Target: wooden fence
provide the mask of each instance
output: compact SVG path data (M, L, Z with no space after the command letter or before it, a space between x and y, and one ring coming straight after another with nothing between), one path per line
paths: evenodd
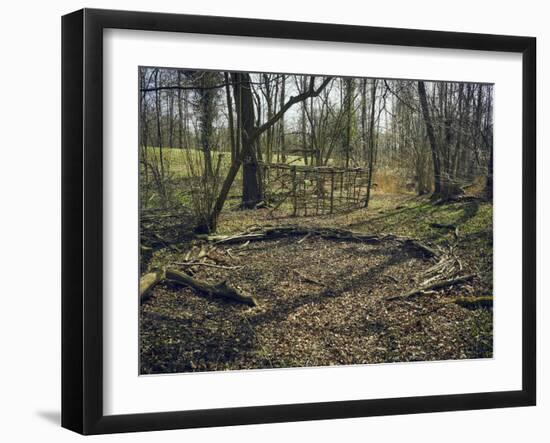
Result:
M341 168L329 166L316 167L311 166L280 164L262 164L264 191L265 200L277 210L287 211L294 216L320 215L346 211L363 206L365 202L368 184L368 170L363 168Z

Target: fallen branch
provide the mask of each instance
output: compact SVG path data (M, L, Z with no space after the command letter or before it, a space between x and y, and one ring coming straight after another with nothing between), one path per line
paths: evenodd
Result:
M146 274L140 279L140 303L146 301L150 296L150 290L164 278L163 271L158 271Z
M174 270L166 270L166 279L181 284L188 286L195 290L212 296L225 298L240 302L252 306L259 306L257 301L253 296L246 295L227 285L226 281L214 285L195 279L184 273Z
M202 266L215 268L220 269L232 270L241 268L244 266L227 266L214 264L203 262L174 262L174 264L184 266L190 266L188 267L197 266Z
M281 227L271 228L227 236L208 236L206 240L219 244L227 244L244 242L249 241L261 241L284 237L294 237L298 236L302 237L308 235L317 235L323 238L337 239L342 240L351 240L378 243L382 240L389 237L396 238L393 236L384 236L364 234L337 228L308 228L293 226L283 226Z
M402 242L405 246L408 246L420 251L425 257L429 258L433 258L439 256L439 253L435 250L427 245L417 240L404 238L398 238L398 240Z
M470 275L461 276L446 280L436 282L418 287L402 295L396 296L391 297L386 300L391 301L401 299L406 299L411 298L419 294L423 293L427 291L441 289L450 286L467 282L472 280L477 274L468 274Z
M427 245L415 239L400 237L390 234L366 234L333 227L315 228L309 228L297 226L282 226L257 229L238 234L226 236L221 235L205 236L201 236L200 238L217 244L231 244L245 242L265 241L285 237L302 237L302 241L311 236L317 236L326 239L361 242L369 244L379 244L385 241L394 241L417 250L421 252L424 257L430 258L439 256L438 252Z
M302 274L298 271L294 269L292 271L297 275L303 280L307 282L315 284L319 286L325 287L326 286L325 284L310 277L308 277Z
M307 233L306 235L299 240L298 241L297 243L300 244L310 237L311 235L311 233Z

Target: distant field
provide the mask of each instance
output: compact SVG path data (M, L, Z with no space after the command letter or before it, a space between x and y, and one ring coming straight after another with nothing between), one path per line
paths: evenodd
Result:
M189 178L202 176L204 167L204 154L202 150L191 148L187 149L163 147L162 151L165 170L173 185L172 198L176 198L178 202L185 205L189 205L189 188L181 185L181 181ZM406 173L400 169L382 168L376 168L373 175L373 186L372 195L391 194L415 195L415 190L410 188L411 177L407 178ZM226 175L231 163L231 155L228 151L212 153L212 160L214 171L218 166L218 162L221 162L218 170L221 181ZM242 184L242 170L240 170L229 193L229 200L238 199L242 194L241 190ZM286 155L286 163L298 166L305 165L304 158L296 155ZM160 148L156 147L148 147L148 158L159 160ZM148 207L154 207L159 203L154 188L148 201ZM289 201L281 206L281 210L287 209ZM330 159L329 164L336 160ZM276 155L272 158L276 162Z
M201 149L186 149L163 147L162 151L168 172L177 178L181 178L194 176L193 171L201 171L204 164L204 155ZM221 157L220 171L223 172L229 169L231 161L231 155L229 151L226 152L214 152L211 154L214 168ZM304 160L300 156L292 155L286 155L287 163L291 163L294 165L305 165ZM159 157L160 148L156 147L148 147L148 156L155 158Z

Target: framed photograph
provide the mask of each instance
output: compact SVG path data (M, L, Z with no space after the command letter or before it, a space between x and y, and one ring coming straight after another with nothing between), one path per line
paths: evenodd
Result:
M536 405L535 283L535 220L536 42L534 38L234 18L84 9L62 17L62 254L62 426L83 434L93 434Z

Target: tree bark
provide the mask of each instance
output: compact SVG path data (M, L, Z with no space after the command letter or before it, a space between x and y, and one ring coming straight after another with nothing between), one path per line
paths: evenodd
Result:
M281 162L286 163L285 140L285 127L284 116L281 116L280 121L280 127L279 148L281 156ZM285 93L286 79L285 75L282 75L281 83L280 96L280 105L283 106L285 98Z
M376 96L377 80L373 78L371 89L371 108L370 112L369 133L369 138L368 171L368 175L367 192L365 202L365 208L368 208L370 198L372 183L373 166L374 156L375 141L374 126L374 122L375 104Z
M237 146L235 138L235 134L233 116L233 105L231 95L231 90L229 84L229 74L226 72L224 72L224 78L226 85L225 84L226 97L228 112L228 128L230 136L231 150L231 161L233 162L237 155Z
M426 130L431 149L434 172L434 195L439 196L441 193L441 167L438 147L436 142L433 125L431 119L426 94L425 85L423 81L418 81L418 89L421 107L424 120L426 126Z
M233 73L232 76L233 81L234 95L236 99L237 114L238 118L241 123L240 127L241 133L243 173L242 204L242 208L254 208L262 199L258 178L258 167L255 149L255 143L256 139L252 137L255 129L254 114L254 104L250 81L250 75L246 73Z

